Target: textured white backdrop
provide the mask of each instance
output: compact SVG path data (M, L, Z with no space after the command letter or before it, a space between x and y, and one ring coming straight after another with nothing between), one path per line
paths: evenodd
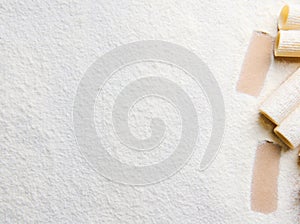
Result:
M276 34L276 18L284 2L271 0L175 1L77 1L0 1L0 223L214 223L276 223L295 224L300 214L299 204L296 198L299 188L295 152L283 153L280 165L278 212L267 215L252 212L250 208L250 189L253 164L257 142L270 137L257 123L257 108L262 96L258 99L235 93L235 86L246 49L253 30L261 30ZM73 103L79 81L89 66L100 56L118 46L135 41L148 39L169 41L181 45L195 53L208 65L218 82L224 95L226 110L226 131L219 155L208 170L201 172L199 166L202 154L201 144L206 144L210 124L202 133L195 152L188 164L174 176L160 183L143 187L135 187L116 184L105 179L92 168L80 153L73 133L72 114ZM195 102L200 114L209 116L209 109L201 98L203 93L178 72L154 66L152 70L145 65L122 73L118 79L112 80L121 86L133 77L151 74L172 78L181 85L188 87L190 94L199 98ZM167 103L162 108L154 107L152 112L145 110L145 106L160 104L151 100L142 102L136 112L136 120L130 120L133 132L139 137L148 136L147 121L140 113L171 114L166 118L169 125L169 137L178 136L178 116ZM296 65L273 62L267 80L267 85L262 94L266 95L280 83ZM116 89L106 88L107 97L99 97L96 118L107 120L106 132L99 132L107 143L111 146L109 115L110 98ZM147 165L148 157L139 157L126 151L112 149L111 153L124 162ZM154 161L165 156L158 153L152 155ZM108 107L103 110L100 103L104 98ZM201 121L203 126L210 119ZM168 144L176 143L176 139Z

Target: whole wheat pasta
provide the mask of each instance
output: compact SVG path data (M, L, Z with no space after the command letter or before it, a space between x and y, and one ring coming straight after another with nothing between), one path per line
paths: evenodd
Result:
M254 211L267 214L273 212L277 210L278 198L278 180L281 149L279 145L269 142L265 142L258 145L256 152L255 161L253 169L252 183L251 190L251 209Z
M282 8L278 21L278 28L284 30L291 30L300 29L300 5L286 5Z
M278 32L275 42L274 51L275 56L284 57L300 57L300 30L290 30L286 31L282 30Z
M277 125L287 117L300 103L300 71L299 69L290 77L263 102L259 109L261 114L262 114L270 120Z
M300 145L300 107L297 107L294 111L285 118L280 125L276 127L274 131L277 136L288 146L293 149L299 145Z
M266 33L258 31L254 31L251 38L246 55L245 54L244 60L240 74L240 77L236 87L237 91L243 93L256 97L259 96L261 90L263 86L272 59L273 41L273 37Z

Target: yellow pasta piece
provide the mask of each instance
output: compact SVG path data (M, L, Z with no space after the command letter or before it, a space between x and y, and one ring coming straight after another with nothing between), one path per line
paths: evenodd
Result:
M300 71L299 69L293 74L277 89L263 102L259 109L261 113L271 120L271 121L277 125L287 117L300 103Z
M284 31L282 30L278 32L275 42L274 52L275 56L284 57L300 57L300 30L292 30Z
M274 131L277 136L287 145L292 149L300 145L300 107L297 107L294 111L285 118L280 125L276 127Z
M291 30L300 29L300 5L286 5L282 8L278 21L278 28L281 30Z

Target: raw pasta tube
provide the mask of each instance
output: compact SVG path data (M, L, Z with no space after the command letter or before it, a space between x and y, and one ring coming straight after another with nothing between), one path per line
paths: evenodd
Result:
M281 149L279 145L269 142L265 142L259 145L256 151L255 161L253 169L252 183L251 190L251 209L254 211L266 214L273 212L277 210L278 198L278 180Z
M282 9L279 16L278 23L278 28L282 30L291 30L300 29L300 5L285 5Z
M284 57L300 57L300 30L290 30L286 31L282 30L278 32L275 42L274 53L275 56Z
M271 63L272 58L273 44L273 37L266 33L258 31L254 31L251 38L246 55L245 54L244 60L240 74L240 77L236 87L236 91L243 93L253 96L258 97L264 84L265 79Z
M300 107L297 107L291 114L284 119L280 125L276 127L274 131L277 136L288 146L293 149L299 145L300 145Z
M299 69L290 77L263 102L259 109L261 114L262 114L270 120L277 125L287 117L300 103L300 69Z

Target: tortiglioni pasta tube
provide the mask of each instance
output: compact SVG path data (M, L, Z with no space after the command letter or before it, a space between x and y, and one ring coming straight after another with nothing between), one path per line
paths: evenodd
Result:
M278 28L282 30L291 30L300 29L300 5L286 5L282 8L278 21Z
M300 71L299 69L287 80L267 98L260 107L260 112L274 123L277 125L287 117L300 103Z
M294 111L285 118L280 125L276 127L274 131L277 136L286 144L292 149L300 145L300 107L297 107Z
M274 51L274 55L280 57L300 57L300 30L290 30L286 31L282 30L278 32L275 42Z

